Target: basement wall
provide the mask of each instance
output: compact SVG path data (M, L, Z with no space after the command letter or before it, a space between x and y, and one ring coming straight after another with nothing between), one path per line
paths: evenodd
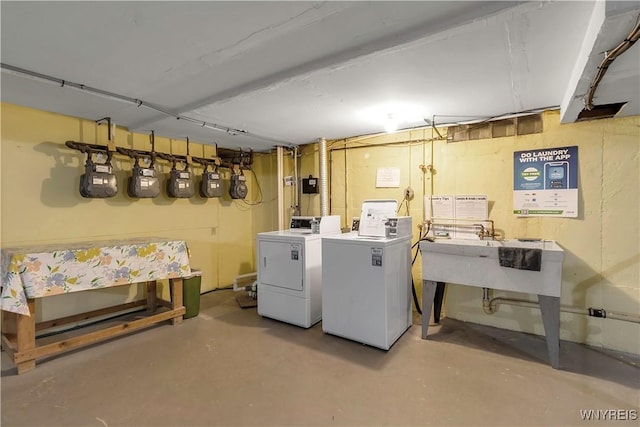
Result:
M555 240L566 250L563 268L561 304L583 308L592 307L638 315L640 311L640 163L640 117L598 120L560 125L558 110L543 113L543 132L536 134L448 143L429 128L372 137L362 137L330 142L330 161L331 214L341 214L343 226L349 226L351 218L360 216L360 207L363 200L388 198L402 200L404 187L411 186L415 193L414 199L401 207L399 214L413 216L414 242L418 239L417 224L423 221L423 196L433 194L487 194L489 201L489 215L505 238L528 237ZM579 149L579 218L520 218L513 214L513 151L576 145ZM495 315L482 313L482 289L463 286L448 286L444 310L447 317L519 331L543 335L544 331L539 310L503 305ZM561 313L561 339L640 354L640 325L628 322ZM376 188L376 170L381 167L396 167L401 169L399 188ZM317 175L317 144L303 147L301 176ZM319 215L319 195L302 197L303 213ZM538 299L532 295L495 291L492 296ZM421 289L420 255L412 271L419 293ZM433 165L433 172L423 172L419 165ZM441 131L446 138L446 128Z
M448 143L438 139L430 129L330 142L330 214L340 214L345 227L358 215L363 199L388 198L402 200L404 187L412 186L416 198L401 207L400 214L410 213L416 226L424 217L422 196L432 194L487 194L490 202L490 215L505 238L534 237L556 240L565 250L561 304L640 314L640 161L639 157L640 117L612 119L560 125L558 111L544 113L542 134ZM202 270L202 292L230 285L235 276L255 271L255 233L277 229L277 167L275 153L254 154L253 173L246 172L249 190L248 202L232 201L228 195L219 199L170 199L163 195L155 199L129 199L123 186L133 162L118 155L113 164L121 191L112 199L83 199L77 189L86 156L63 145L66 140L106 144L106 129L89 121L1 103L0 180L1 246L62 242L106 240L145 236L158 236L186 240L191 253L191 265ZM518 218L512 214L512 162L514 151L575 145L579 146L579 218ZM480 288L448 286L444 314L448 317L536 334L544 334L538 310L503 305L494 316L482 313ZM561 313L561 339L640 354L640 327L635 323ZM38 322L137 299L143 291L136 285L42 298L36 315ZM317 143L301 147L300 178L318 175ZM377 167L400 167L400 188L375 189L375 176ZM119 146L149 150L148 136L117 129L115 142ZM156 137L156 150L185 155L186 141ZM320 215L319 195L301 195L298 203L301 215ZM293 212L295 189L285 186L283 206L286 224ZM190 154L207 157L215 155L213 146L191 143ZM285 156L285 176L293 174L293 160L289 152ZM412 273L420 291L421 266L418 259ZM160 161L160 173L169 173L169 163ZM433 165L433 172L423 172L419 165ZM494 294L521 297L525 295L495 292ZM415 226L414 242L419 235Z
M157 236L186 241L189 249L191 266L202 270L202 292L231 285L235 276L255 271L255 233L271 228L272 211L276 210L275 183L268 182L275 173L275 157L269 154L255 154L254 167L256 174L245 172L249 189L247 203L231 199L227 192L223 198L205 199L197 195L189 199L170 199L164 189L165 177L171 167L169 162L158 160L156 165L161 177L162 195L153 199L132 199L126 195L126 179L130 174L133 161L117 153L112 164L118 183L118 195L108 199L86 199L80 196L78 188L80 176L84 171L85 155L64 145L66 140L107 145L106 125L97 126L94 122L3 103L1 107L1 232L2 246L126 239L136 237ZM39 299L37 321L46 320L130 301L142 296L142 285L131 285L92 291L66 294ZM133 133L118 128L114 139L117 146L146 150L151 150L148 135ZM186 154L186 141L155 137L156 151L177 154ZM190 154L201 157L215 156L215 147L191 142ZM264 174L269 179L260 183L265 203L249 204L258 201L259 191L256 178ZM197 183L202 170L199 165L193 165ZM169 296L165 282L162 294ZM228 179L228 170L220 169L224 176Z

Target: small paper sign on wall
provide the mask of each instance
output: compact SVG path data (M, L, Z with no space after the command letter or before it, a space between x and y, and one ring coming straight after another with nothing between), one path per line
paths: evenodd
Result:
M400 168L388 167L386 168L378 168L376 175L376 188L400 188Z

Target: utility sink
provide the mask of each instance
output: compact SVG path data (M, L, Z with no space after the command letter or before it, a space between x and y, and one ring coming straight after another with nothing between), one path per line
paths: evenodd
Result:
M553 240L520 240L516 239L496 241L490 240L436 239L435 242L423 241L419 244L422 255L422 270L423 280L451 283L559 297L561 292L561 279L564 250ZM505 248L536 249L541 250L539 267L541 271L536 271L500 266L499 251L500 247Z
M550 363L553 368L559 368L559 337L561 281L564 250L554 241L533 239L492 241L452 239L448 240L442 239L434 242L424 241L420 242L422 261L423 293L422 300L422 338L427 339L431 309L435 302L435 296L438 282L537 294L544 326ZM528 264L527 258L535 260L535 266ZM519 262L513 262L517 257Z

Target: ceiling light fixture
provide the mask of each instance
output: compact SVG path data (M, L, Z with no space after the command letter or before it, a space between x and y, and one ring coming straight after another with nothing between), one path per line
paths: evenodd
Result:
M392 133L420 122L425 115L425 108L421 105L417 103L405 102L399 102L395 101L381 103L365 109L358 112L358 117L362 120L383 128L386 133Z
M387 117L384 124L384 128L387 133L392 133L398 130L398 123L393 114L394 113L388 113Z

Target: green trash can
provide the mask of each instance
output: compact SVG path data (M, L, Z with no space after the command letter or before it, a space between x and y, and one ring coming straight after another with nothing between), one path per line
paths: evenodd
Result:
M200 304L201 276L201 270L191 268L191 275L183 278L183 303L186 311L184 315L185 319L197 316L199 314Z

